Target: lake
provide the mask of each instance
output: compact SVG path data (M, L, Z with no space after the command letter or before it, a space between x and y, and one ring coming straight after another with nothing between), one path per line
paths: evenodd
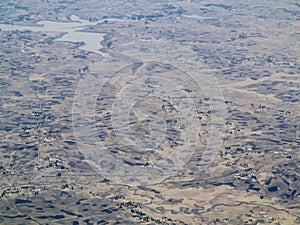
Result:
M101 43L105 34L101 33L94 33L81 31L85 28L91 26L96 25L100 21L95 22L91 22L86 20L79 19L79 17L73 14L70 18L70 22L41 21L37 22L37 26L28 26L5 24L0 24L1 31L14 31L18 30L23 31L28 30L34 32L61 32L66 34L59 38L54 41L77 42L83 42L86 44L82 46L81 45L80 49L96 53L101 55L100 49L102 48Z

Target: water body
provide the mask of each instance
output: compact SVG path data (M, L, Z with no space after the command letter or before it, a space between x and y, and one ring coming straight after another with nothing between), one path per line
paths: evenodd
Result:
M214 19L212 17L208 17L196 15L182 15L183 17L188 18L201 20Z
M18 30L23 31L27 30L35 32L61 32L66 34L61 37L56 39L55 41L80 42L84 42L86 44L82 46L81 45L80 49L100 54L102 53L98 50L102 48L101 43L105 34L101 33L94 33L81 31L87 27L96 25L99 21L95 22L91 22L86 20L79 19L79 17L73 15L70 17L70 21L66 22L44 21L39 21L36 26L26 26L6 24L0 24L0 29L3 31L14 31Z
M97 23L102 22L106 20L113 21L126 21L135 22L134 20L118 19L114 18L109 19L105 19L101 21L97 21L93 22L86 20L81 19L75 15L70 16L70 21L62 22L50 21L46 20L37 22L35 26L20 25L4 24L0 24L1 31L14 31L18 30L23 31L28 30L34 32L59 32L66 33L61 37L56 39L55 41L78 42L83 42L86 44L79 48L86 51L93 52L99 54L104 55L100 50L102 47L101 42L104 38L105 33L95 33L82 31L86 28L97 25ZM210 19L210 17L204 17L196 15L182 15L185 17L193 19L202 19L200 20Z

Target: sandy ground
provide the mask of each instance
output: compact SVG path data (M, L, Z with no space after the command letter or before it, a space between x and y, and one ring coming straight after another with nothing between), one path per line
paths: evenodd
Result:
M172 1L167 4L155 2L93 3L54 1L36 3L8 1L1 4L1 22L22 25L33 25L42 20L67 21L73 14L94 22L85 31L107 34L102 42L102 52L98 54L80 49L80 43L53 41L63 35L59 32L0 31L0 68L0 224L118 224L206 224L262 224L287 225L300 223L299 196L300 192L299 155L300 138L299 17L299 5L293 1L271 1L264 3L257 1L226 2ZM221 114L221 121L216 118L213 106L216 87L221 90L225 112ZM112 105L122 106L128 96L136 96L137 100L127 114ZM221 139L220 145L212 145L215 154L208 163L203 162L206 147L210 141L216 143ZM157 128L164 128L163 133L157 133L161 144L153 146L149 138ZM114 121L129 120L128 129L124 132ZM74 108L74 100L77 93L86 105ZM196 149L187 162L181 163L189 155L187 149L192 146ZM107 163L106 154L112 155L117 162ZM98 140L92 139L94 134L88 130L92 124ZM95 145L101 146L102 154L93 150ZM83 140L79 140L74 131L79 126L79 133ZM193 104L194 110L189 109L188 98ZM166 98L171 95L178 96L177 100ZM137 179L129 181L132 174L136 174ZM214 126L218 128L218 134L211 131ZM136 81L145 75L150 79ZM103 167L93 166L93 160ZM214 81L209 82L213 75L219 84ZM146 98L152 90L154 97ZM148 176L147 171L154 171L152 176ZM173 169L174 162L181 167ZM203 170L199 169L206 164L210 165ZM136 186L141 180L147 183Z

